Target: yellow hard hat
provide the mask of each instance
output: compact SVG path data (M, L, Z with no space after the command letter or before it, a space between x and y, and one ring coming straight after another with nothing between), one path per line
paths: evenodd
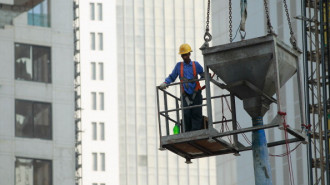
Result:
M190 52L192 52L191 48L189 44L183 44L180 46L179 53L177 54L183 55L181 54L186 54Z

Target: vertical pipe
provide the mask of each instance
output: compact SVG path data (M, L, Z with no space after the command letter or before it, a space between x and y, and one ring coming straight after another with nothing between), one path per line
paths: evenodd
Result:
M262 129L263 130L256 130L252 132L252 146L253 158L254 166L255 184L258 185L272 185L272 177L268 151L266 138L265 133L266 132ZM259 116L260 117L252 118L253 126L259 126L263 125L263 117Z
M160 113L158 112L160 112L159 97L159 92L158 88L159 88L157 85L156 89L157 99L157 103L158 117L159 134L160 140L160 149L163 149L162 144L162 139L161 124Z
M321 46L321 55L322 75L322 83L323 103L323 121L324 125L325 141L325 170L326 180L327 184L330 184L329 173L328 175L329 169L329 155L328 148L329 150L328 130L328 124L327 107L327 103L326 74L325 54L325 45L324 38L325 40L324 34L325 32L324 27L325 23L324 19L326 19L324 15L324 8L327 8L326 4L323 4L323 0L320 0L320 18Z
M205 75L205 79L206 93L207 107L208 123L208 128L209 130L213 128L212 111L211 99L210 90L210 80L209 69L207 65L205 64L204 63Z
M235 101L235 97L232 93L230 94L231 102L232 118L232 122L233 130L237 130L237 126L236 111ZM237 134L234 134L233 137L234 139L234 143L237 147L238 142L238 138Z
M305 0L301 0L301 11L303 16L302 25L302 30L303 58L304 79L305 84L304 82L305 104L305 111L306 125L310 126L310 112L309 105L310 99L308 79L309 74L308 70L307 49L307 42L306 21L306 2ZM307 153L308 163L307 161L308 169L308 183L309 185L313 185L313 180L312 161L313 161L312 156L312 144L310 131L310 127L309 126L307 135L308 137Z
M167 95L168 94L164 93L164 108L166 112L165 113L165 118L166 126L166 130L167 136L170 135L169 130L169 126L168 111L167 113L168 109L167 100Z

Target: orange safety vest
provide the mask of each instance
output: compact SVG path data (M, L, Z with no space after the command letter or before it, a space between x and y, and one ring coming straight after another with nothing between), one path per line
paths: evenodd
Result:
M184 76L184 71L183 73L184 69L183 71L184 67L184 62L181 62L180 73L180 78L182 93L184 93L184 89L183 84L182 82L187 80L189 79L185 79ZM197 76L195 62L193 61L192 60L193 72L194 79L195 79L199 78ZM199 81L194 82L196 83L196 86L194 90L196 92L201 89L201 87Z

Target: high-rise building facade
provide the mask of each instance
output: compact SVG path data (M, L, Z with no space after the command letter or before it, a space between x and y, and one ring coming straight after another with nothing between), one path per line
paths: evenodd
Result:
M252 151L241 152L241 156L237 157L231 155L221 156L217 157L217 181L219 185L239 185L254 184L254 176ZM229 17L229 0L218 0L213 2L212 9L212 22L213 46L223 44L229 43L229 32L230 28ZM286 118L287 124L296 129L301 131L301 123L299 106L298 89L296 75L281 89L282 101L283 99L282 110L287 113ZM247 1L247 8L246 35L245 39L253 38L263 36L267 34L267 28L264 1L260 0L256 1ZM279 36L277 37L291 47L289 25L287 18L283 1L279 0L273 1L267 0L268 4L270 19L274 32ZM293 178L295 183L300 185L307 184L307 168L306 145L300 144L298 148L291 153ZM286 156L282 157L269 156L272 172L272 176L273 184L290 184L290 177L289 164ZM295 33L298 45L301 49L301 22L293 17L301 15L301 1L296 0L294 1L287 1L288 11L294 33ZM240 1L232 1L232 31L234 42L242 40L238 29L241 19L241 14ZM244 127L248 127L252 126L252 121L250 117L243 108L241 100L237 99L236 103L237 117L239 123ZM284 131L275 128L266 130L267 140L271 141L284 139ZM269 123L277 113L276 105L271 105L269 111L264 117L264 124ZM286 152L285 145L269 148L269 155L282 154ZM292 143L291 149L295 148L300 143ZM251 134L246 134L251 142ZM245 140L240 136L241 141ZM300 65L302 71L302 61Z
M80 56L81 74L81 98L82 150L82 183L88 185L114 185L119 184L119 151L118 147L119 143L118 118L118 92L118 84L124 77L118 78L117 72L116 23L116 1L89 0L79 2L80 6Z
M34 185L38 184L49 185L72 185L75 181L74 167L75 163L74 146L74 127L73 62L72 2L64 0L40 0L37 5L29 8L23 6L17 1L0 1L1 6L0 10L1 14L0 43L1 66L0 71L0 177L0 185ZM30 6L33 1L28 1L25 6ZM20 10L24 12L16 13Z

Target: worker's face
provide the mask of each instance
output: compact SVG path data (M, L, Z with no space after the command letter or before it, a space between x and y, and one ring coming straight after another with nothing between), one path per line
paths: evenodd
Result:
M190 53L186 53L188 54L183 54L181 55L182 59L186 62L190 62Z

